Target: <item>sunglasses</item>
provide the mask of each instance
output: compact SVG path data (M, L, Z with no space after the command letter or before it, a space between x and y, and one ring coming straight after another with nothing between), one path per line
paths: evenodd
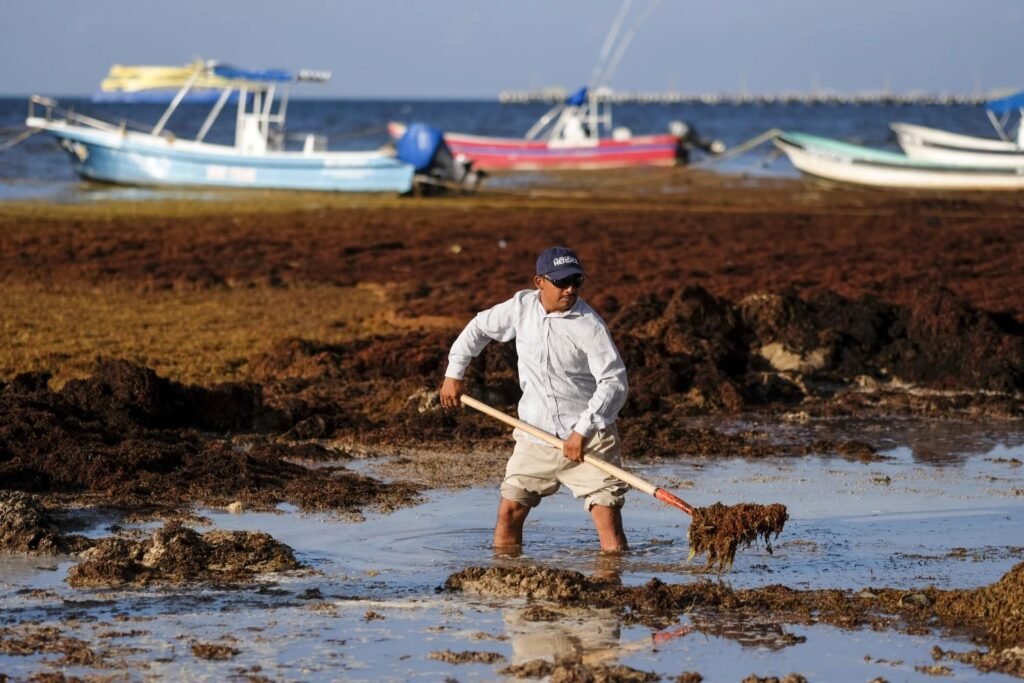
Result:
M578 288L582 287L584 280L584 275L577 274L556 280L543 275L543 277L557 288L560 289L568 289L572 287Z

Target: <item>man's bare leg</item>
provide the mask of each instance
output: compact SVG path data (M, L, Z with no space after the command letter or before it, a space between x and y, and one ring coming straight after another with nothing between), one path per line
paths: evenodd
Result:
M499 505L497 521L494 533L494 548L510 548L522 545L524 524L531 507L502 497Z
M624 533L620 508L600 505L592 505L591 513L599 538L602 551L615 552L620 552L628 550L628 544Z

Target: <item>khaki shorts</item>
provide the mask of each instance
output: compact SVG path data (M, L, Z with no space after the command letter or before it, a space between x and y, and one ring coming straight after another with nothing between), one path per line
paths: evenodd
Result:
M560 449L521 438L517 438L513 453L507 464L505 477L501 487L502 498L535 508L542 498L556 493L562 483L567 486L575 498L584 498L584 507L588 512L593 505L620 507L624 504L624 495L629 488L627 484L587 463L576 463L565 458ZM596 432L587 442L584 451L594 453L603 460L616 465L620 464L620 440L617 430L613 427Z

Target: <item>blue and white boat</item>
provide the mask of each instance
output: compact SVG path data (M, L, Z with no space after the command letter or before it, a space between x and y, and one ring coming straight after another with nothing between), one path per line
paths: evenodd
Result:
M385 192L406 193L412 189L416 167L384 151L327 151L324 136L309 134L301 138L301 149L285 150L283 131L290 84L325 82L331 75L327 72L302 70L295 74L279 70L244 70L213 62L204 62L187 76L160 119L150 130L135 130L126 122L112 123L62 109L56 100L38 96L31 97L26 126L52 134L69 154L75 171L84 179L121 184L156 186L196 186L354 192ZM182 139L167 129L167 123L196 83L207 83L214 79L222 85L219 95L194 139ZM208 143L204 139L232 96L236 101L234 145Z

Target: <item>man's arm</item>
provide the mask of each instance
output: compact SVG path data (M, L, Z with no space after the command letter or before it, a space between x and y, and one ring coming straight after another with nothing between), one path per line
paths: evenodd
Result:
M463 377L473 358L479 355L491 340L505 342L515 338L515 297L478 314L466 326L453 344L449 354L449 362L439 394L442 406L448 408L458 407L460 403L459 398L463 392Z
M625 366L606 327L602 326L586 344L585 349L588 365L597 383L597 387L573 428L574 434L579 434L584 442L601 426L613 423L618 413L624 404L628 393L628 384Z

